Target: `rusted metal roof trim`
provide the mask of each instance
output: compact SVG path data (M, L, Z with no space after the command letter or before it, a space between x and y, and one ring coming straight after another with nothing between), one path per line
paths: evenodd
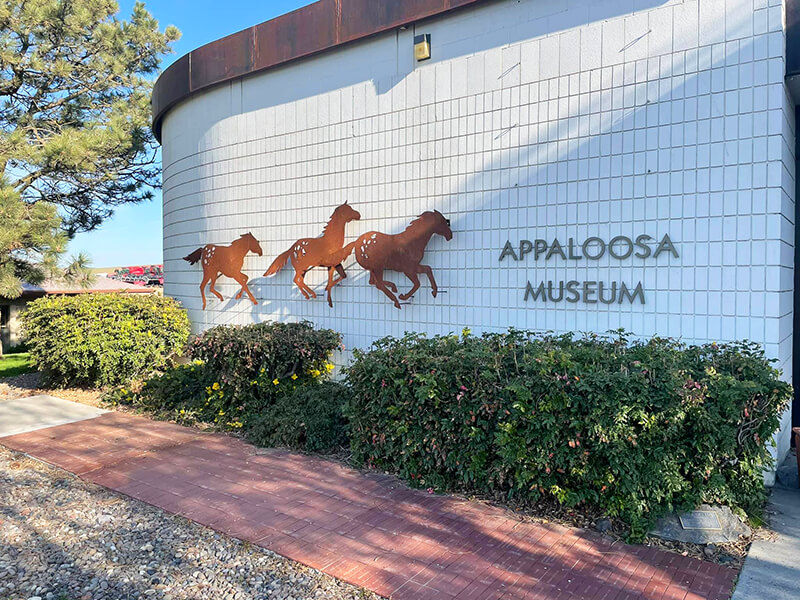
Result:
M153 117L152 129L157 139L161 142L161 126L166 113L177 104L199 91L310 56L457 9L474 5L487 0L321 0L309 5L207 44L180 58L163 72L155 83L151 101Z

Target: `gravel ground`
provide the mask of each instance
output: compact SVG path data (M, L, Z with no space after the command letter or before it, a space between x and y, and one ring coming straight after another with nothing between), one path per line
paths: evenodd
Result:
M58 600L201 599L225 600L284 599L378 600L378 596L260 548L223 535L185 519L80 480L69 473L0 447L0 600L27 600L34 598Z

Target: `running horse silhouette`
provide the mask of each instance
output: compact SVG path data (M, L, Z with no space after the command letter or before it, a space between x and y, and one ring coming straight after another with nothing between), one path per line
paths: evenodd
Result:
M279 255L264 274L266 278L279 272L290 259L295 272L294 282L306 299L316 298L316 294L304 281L305 274L314 267L324 267L328 269L328 281L326 288L328 305L332 308L331 289L347 277L341 264L352 251L343 249L344 241L345 227L348 222L360 219L360 214L346 202L335 209L320 238L300 238L285 252ZM339 274L335 279L334 273Z
M437 297L438 289L431 267L421 264L427 244L434 234L442 235L448 242L453 238L450 223L438 210L425 212L416 219L400 234L390 235L373 231L364 234L345 248L347 257L354 247L356 261L371 274L369 282L380 290L394 303L396 308L401 309L400 303L396 297L397 289L394 283L384 280L384 270L391 270L404 273L414 286L406 293L399 295L400 300L407 300L420 288L419 273L425 273L430 281L433 297Z
M224 298L216 289L215 284L220 275L224 275L237 281L242 287L235 297L238 301L245 292L254 304L258 304L247 284L249 277L241 272L245 256L249 251L261 256L262 248L253 235L247 232L228 246L209 244L196 250L183 259L193 265L202 259L203 277L200 287L203 311L206 307L205 285L210 281L210 291L223 302Z

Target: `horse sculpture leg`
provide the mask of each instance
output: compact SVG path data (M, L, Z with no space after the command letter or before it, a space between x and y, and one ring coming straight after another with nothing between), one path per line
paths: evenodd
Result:
M249 278L248 276L240 272L239 275L233 275L232 278L238 282L241 286L240 290L235 294L234 299L238 300L242 298L242 297L245 292L245 288Z
M326 286L327 297L327 301L329 305L329 308L333 306L331 294L331 289L335 284L334 275L335 271L335 267L328 267L328 282Z
M305 284L304 280L304 276L305 272L297 271L293 280L299 289L306 299L316 298L316 294L310 287Z
M241 289L236 295L236 299L241 299L243 293L247 293L248 296L254 305L259 304L251 292L248 285L247 285L249 278L246 274L242 273L237 274L234 278L241 285Z
M436 297L438 292L438 288L435 280L433 274L432 270L430 266L420 264L417 267L417 273L424 273L428 278L430 282L432 289L432 296Z
M402 300L406 300L412 296L418 290L420 286L420 282L416 272L412 271L405 271L404 273L408 279L413 283L412 288L406 293L400 295L399 298Z
M400 309L401 307L399 302L397 298L388 287L389 282L383 281L383 271L376 272L373 272L374 285L384 293L394 304L396 308Z
M206 308L207 300L206 302L205 288L210 279L211 278L204 273L202 281L200 285L200 290L202 301L202 309L205 310Z
M393 293L397 294L397 289L396 285L392 282L388 280L383 280L383 282ZM377 287L373 273L370 270L369 284Z
M210 287L210 291L216 296L217 296L220 301L224 301L224 297L215 289L215 284L221 273L217 273L211 277Z
M332 307L331 289L348 277L341 264L339 264L334 267L328 267L328 283L326 287L328 304ZM334 278L334 272L339 274L339 278Z

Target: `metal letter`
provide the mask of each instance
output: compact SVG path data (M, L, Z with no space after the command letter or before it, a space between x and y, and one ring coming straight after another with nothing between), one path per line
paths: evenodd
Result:
M535 301L541 295L543 301L546 301L546 296L544 283L542 281L538 286L535 291L530 282L528 282L526 288L524 299L524 301L527 301L530 295Z
M645 234L637 236L635 243L636 246L642 249L642 251L637 251L635 254L636 257L644 259L649 257L652 251L648 244L645 243L646 241L654 239L651 236Z
M579 282L575 280L572 280L567 283L566 287L567 291L571 296L566 298L567 302L573 303L577 303L580 298L580 294L577 289Z
M600 281L599 283L598 294L600 301L605 304L612 304L616 300L617 292L617 281L612 282L612 294L610 299L606 300L604 297L604 282Z
M563 300L564 296L564 281L559 282L559 295L556 299L553 294L553 282L548 280L548 296L551 302L559 302Z
M585 240L582 246L583 255L587 258L591 260L599 260L604 254L606 250L606 244L601 238L597 237L590 237ZM598 242L600 245L600 250L599 254L595 255L589 254L588 249L592 242Z
M654 258L658 258L659 254L663 251L666 250L673 254L675 258L679 257L678 253L670 238L668 234L665 234L662 240L659 244L654 254Z
M546 260L549 260L553 254L557 253L561 255L562 258L566 260L566 256L560 243L557 238L555 238L552 245L547 253Z
M618 303L622 304L624 298L628 297L627 298L632 305L635 298L639 295L640 302L643 306L645 304L645 300L644 293L641 282L638 283L632 295L624 282L621 283L619 299Z
M510 241L507 241L501 253L499 260L500 262L508 255L512 256L515 261L518 260L517 256Z
M627 259L633 252L633 243L631 239L626 236L616 236L609 242L608 247L608 251L610 255L617 259L622 260ZM619 241L625 241L628 247L626 253L622 255L616 255L614 248L614 244Z
M574 260L578 260L583 257L581 255L577 255L577 257L574 253L574 242L573 238L569 238L568 241L568 251L569 259Z
M583 302L588 304L597 303L597 299L590 299L590 294L594 294L597 290L593 287L597 285L597 281L585 281L583 284Z
M546 241L541 239L537 239L534 243L534 259L538 261L539 255L547 251L548 245Z

